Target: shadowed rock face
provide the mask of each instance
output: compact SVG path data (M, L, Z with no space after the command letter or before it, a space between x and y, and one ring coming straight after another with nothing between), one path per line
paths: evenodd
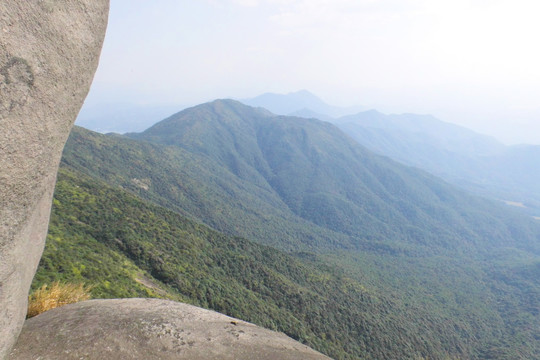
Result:
M257 360L293 359L322 360L329 358L281 334L215 312L176 302L154 299L124 299L120 300L92 300L53 309L27 321L9 360L41 359L45 360L96 359L126 359L167 360L171 359L210 360L216 359Z
M42 252L48 224L51 201L60 155L72 125L88 91L97 65L106 27L108 11L108 0L1 0L0 5L0 359L5 357L21 329L26 312L28 290Z

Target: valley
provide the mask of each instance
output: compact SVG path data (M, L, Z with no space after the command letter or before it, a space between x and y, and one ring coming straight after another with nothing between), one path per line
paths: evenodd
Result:
M64 151L46 249L33 288L56 279L89 282L95 297L165 297L207 307L287 334L336 359L436 359L459 358L482 359L534 359L539 352L540 288L536 274L540 268L540 224L512 207L470 195L423 171L402 165L370 151L342 133L336 126L317 120L280 116L229 100L219 100L184 110L141 133L103 135L75 127Z

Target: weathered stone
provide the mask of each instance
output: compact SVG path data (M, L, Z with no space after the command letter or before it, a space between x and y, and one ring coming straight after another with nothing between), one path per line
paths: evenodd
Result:
M61 152L72 125L88 91L97 65L107 22L108 0L1 0L0 5L0 359L5 357L21 329L26 313L28 290L42 252L48 224L52 194Z
M182 359L199 360L228 359L245 360L249 359L266 360L287 359L321 360L329 358L303 345L280 333L274 332L215 312L176 302L154 299L124 299L120 300L91 300L51 310L27 321L10 357L11 360L39 359L43 360L98 359L132 359L159 360Z

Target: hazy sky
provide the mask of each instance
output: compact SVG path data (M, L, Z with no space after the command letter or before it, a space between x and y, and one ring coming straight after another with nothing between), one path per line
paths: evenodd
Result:
M496 137L508 143L540 143L540 20L540 2L532 0L111 0L110 21L101 60L88 103L121 101L147 105L166 104L192 105L217 98L246 98L269 92L286 93L306 88L332 105L361 105L388 113L430 113L445 121L453 122Z

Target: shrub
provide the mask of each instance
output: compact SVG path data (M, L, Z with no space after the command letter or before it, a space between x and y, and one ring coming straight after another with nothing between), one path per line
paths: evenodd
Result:
M44 285L29 296L29 301L27 318L33 317L41 313L51 309L72 303L90 299L90 293L91 287L85 287L83 283L75 284L65 284L58 282L54 282L52 286Z

